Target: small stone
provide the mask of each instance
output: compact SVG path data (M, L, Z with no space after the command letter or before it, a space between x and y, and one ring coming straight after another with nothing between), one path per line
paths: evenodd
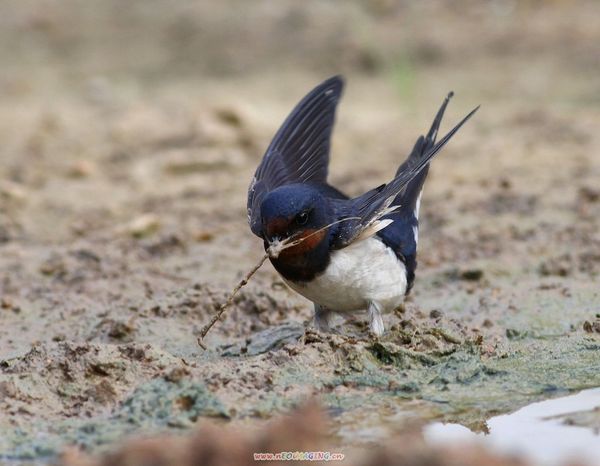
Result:
M191 373L185 368L183 367L176 367L164 375L164 379L169 382L175 383L180 381L188 375Z
M85 160L79 160L74 163L69 167L67 171L67 175L72 178L85 178L91 176L95 171L95 165L91 161Z
M215 116L222 122L232 126L238 128L243 126L244 118L242 117L241 112L237 109L229 107L225 107L221 108L215 109Z
M407 319L405 319L400 322L400 325L403 330L412 330L416 329L415 325L414 324L411 320Z
M430 312L429 317L433 319L437 319L442 317L443 315L444 314L440 311L436 309L435 309Z
M17 388L13 382L9 380L0 382L0 400L7 398L17 398L19 393Z
M9 310L13 308L13 303L11 299L7 297L5 297L0 300L0 307L3 309L9 309Z
M131 334L135 329L130 323L123 322L119 321L112 322L108 331L108 336L112 338L121 340L125 338Z
M416 393L420 391L420 387L417 383L413 381L406 383L400 383L392 379L388 384L388 391L397 393L398 392L412 393Z
M103 404L107 404L115 400L117 394L113 386L107 380L103 380L91 388L87 391L87 395L97 402Z
M510 329L506 329L506 337L512 340L516 339L520 339L526 336L528 332L522 332L518 330L508 328Z
M39 270L43 275L52 276L61 276L66 275L67 269L62 257L56 254L52 254L40 265Z
M140 238L147 236L157 231L160 227L160 220L157 215L150 213L144 214L136 218L129 223L127 227L127 230L133 237Z
M195 240L199 242L206 242L210 241L214 238L215 234L209 231L203 230L198 232L194 235Z
M587 321L586 320L583 324L583 330L589 333L600 333L600 319L597 320L593 322Z
M586 201L591 203L600 201L600 190L586 186L580 188L578 193L580 198Z
M0 182L0 198L3 197L8 200L20 203L26 200L27 196L27 192L24 186L20 185L20 184L4 180Z
M460 277L461 279L471 281L478 281L482 279L484 274L482 270L478 269L471 269L469 270L465 270L461 272Z
M185 248L185 246L181 238L174 234L171 234L160 238L156 241L148 245L144 248L152 255L162 255L177 250L181 250Z

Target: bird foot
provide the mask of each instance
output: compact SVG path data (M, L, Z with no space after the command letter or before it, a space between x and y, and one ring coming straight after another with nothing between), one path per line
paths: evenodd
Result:
M374 302L370 302L368 310L370 331L377 337L380 337L385 331L383 320L381 312L379 305Z

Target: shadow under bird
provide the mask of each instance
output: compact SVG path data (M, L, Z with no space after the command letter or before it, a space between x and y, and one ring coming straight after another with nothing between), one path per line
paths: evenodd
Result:
M341 97L344 83L342 77L336 76L321 83L300 101L277 132L257 169L248 192L248 217L251 231L264 241L264 246L274 267L290 287L314 303L314 322L319 331L330 331L332 313L367 311L371 330L377 337L385 331L381 312L389 312L401 304L413 285L417 263L418 223L421 194L431 160L479 107L472 111L440 140L436 142L439 127L452 92L443 102L427 135L418 138L408 158L401 164L392 180L357 197L350 198L327 183L331 133L334 125L336 107ZM275 247L287 242L287 246L280 248Z

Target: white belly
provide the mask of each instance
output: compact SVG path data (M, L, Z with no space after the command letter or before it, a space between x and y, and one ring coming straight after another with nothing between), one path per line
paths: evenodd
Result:
M287 282L290 287L308 299L322 306L334 311L343 311L366 310L370 301L377 302L385 312L393 309L403 302L407 284L405 266L387 246L375 236L355 243L345 248L334 251L331 256L331 261L324 273L307 283L299 283Z

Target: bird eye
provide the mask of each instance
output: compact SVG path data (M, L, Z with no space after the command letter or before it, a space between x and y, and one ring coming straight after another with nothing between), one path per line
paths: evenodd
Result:
M299 225L304 225L307 223L309 215L307 211L304 211L302 212L296 216L296 223Z

